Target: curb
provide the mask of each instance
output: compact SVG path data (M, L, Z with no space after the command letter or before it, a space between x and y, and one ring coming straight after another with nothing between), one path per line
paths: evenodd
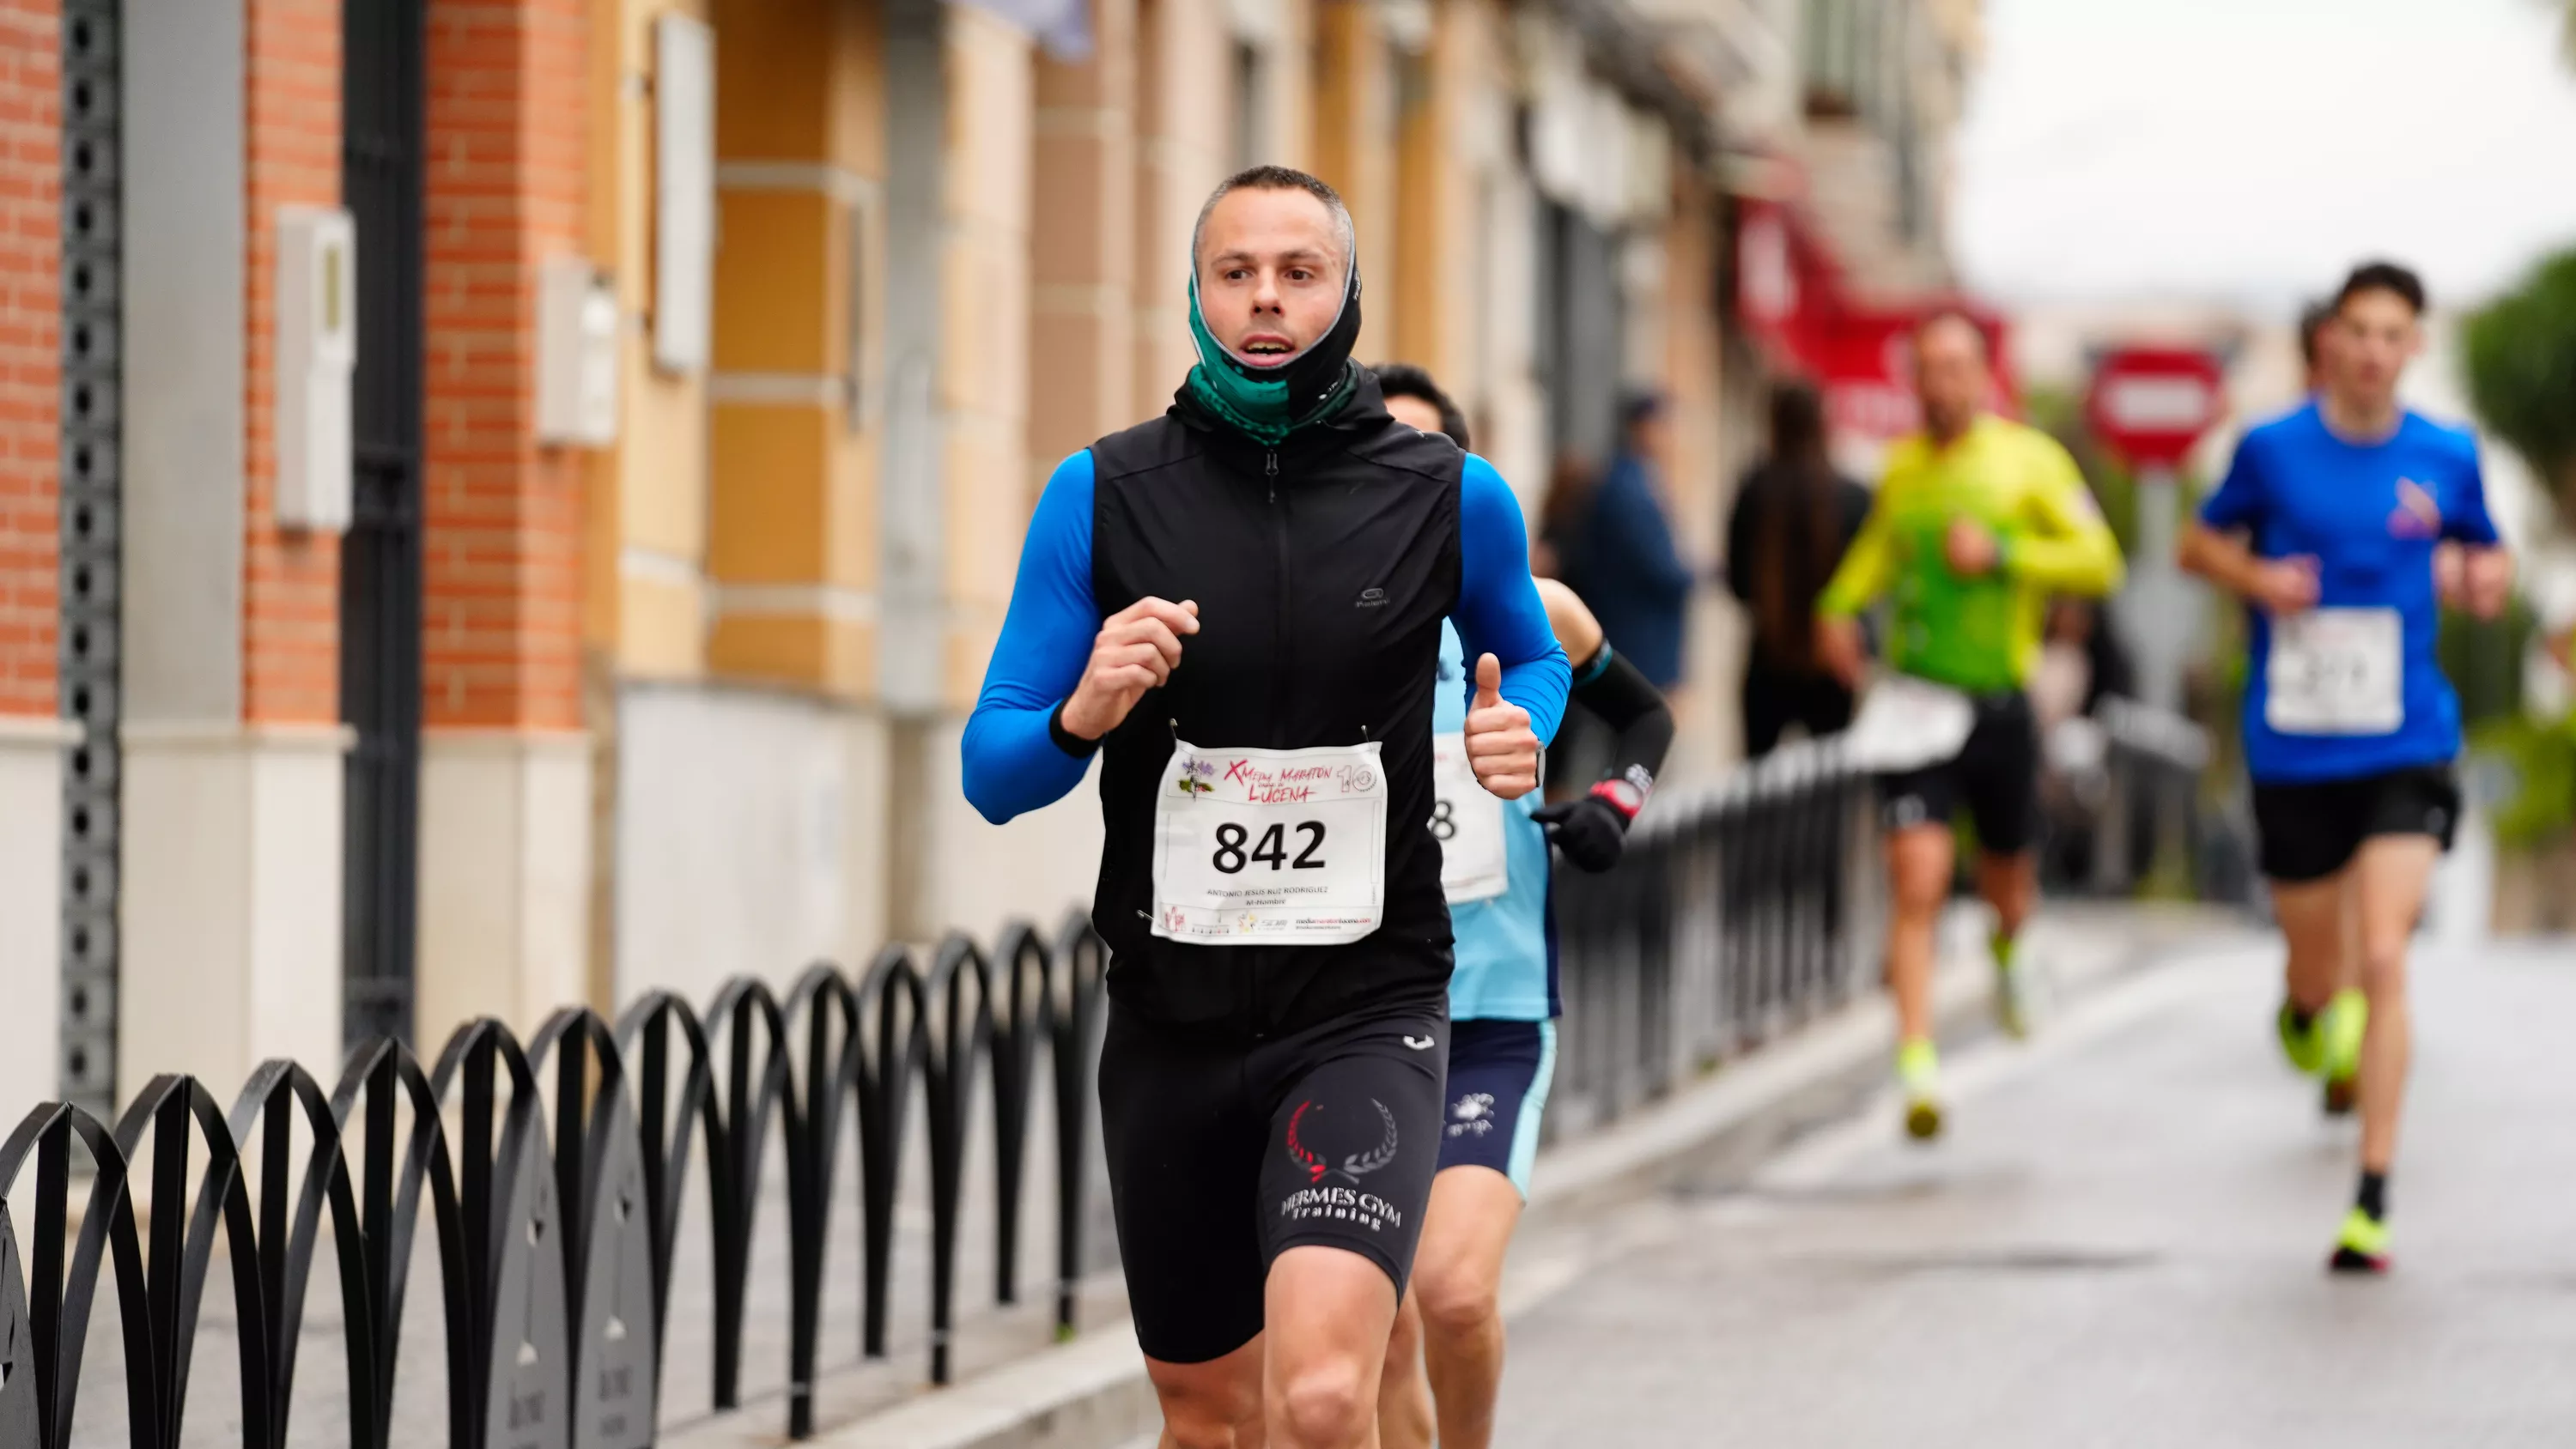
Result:
M1883 993L1874 992L1794 1030L1724 1069L1578 1142L1543 1152L1521 1231L1531 1233L1558 1228L1674 1186L1747 1167L1813 1125L1846 1114L1886 1080L1894 1014ZM1105 1323L1070 1343L814 1437L821 1449L1104 1449L1151 1443L1161 1423L1142 1357L1124 1321ZM2044 966L2049 1002L2089 993L2242 923L2241 915L2204 908L2120 909L2116 928L2103 911L2057 907L2033 922L2027 947ZM1963 1042L1992 1029L1987 1022L1988 982L1973 963L1982 915L1963 907L1945 917L1934 1008L1944 1043Z

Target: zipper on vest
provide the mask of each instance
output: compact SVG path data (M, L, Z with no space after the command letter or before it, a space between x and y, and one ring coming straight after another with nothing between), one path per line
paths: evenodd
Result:
M1271 669L1270 712L1272 723L1271 741L1274 747L1284 747L1278 731L1283 713L1283 695L1289 639L1288 619L1291 593L1289 582L1289 540L1285 507L1280 496L1278 482L1278 456L1275 449L1265 454L1265 473L1275 546L1276 590L1274 622L1274 655Z
M1283 716L1283 693L1289 634L1289 540L1285 509L1278 490L1278 454L1274 448L1266 452L1264 469L1274 540L1277 594L1274 603L1274 655L1271 669L1270 712L1272 745L1281 745L1280 722ZM1268 1036L1262 1011L1261 966L1257 963L1245 973L1250 1001L1253 1038L1258 1041ZM1263 957L1270 954L1264 947Z

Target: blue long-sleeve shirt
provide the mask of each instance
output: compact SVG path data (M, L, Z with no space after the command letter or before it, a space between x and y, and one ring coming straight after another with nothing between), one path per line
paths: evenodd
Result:
M1052 474L1032 517L1006 619L962 744L965 794L983 817L996 824L1063 798L1087 773L1088 757L1069 754L1054 742L1048 721L1082 679L1102 617L1092 589L1093 459L1088 449L1068 457ZM1470 660L1491 652L1502 665L1501 695L1530 714L1531 728L1543 742L1552 738L1563 714L1571 673L1528 573L1525 525L1516 498L1492 465L1471 454L1465 460L1460 493L1461 582L1453 617Z

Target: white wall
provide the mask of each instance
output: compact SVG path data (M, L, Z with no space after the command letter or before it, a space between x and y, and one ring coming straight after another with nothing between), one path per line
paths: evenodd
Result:
M433 730L425 734L420 784L418 955L415 1042L425 1054L437 1051L454 1028L481 1015L497 1016L525 1036L557 1008L586 999L592 804L589 737L579 731Z
M0 718L0 924L0 1021L0 1119L13 1124L28 1107L57 1096L60 962L61 756L68 743L62 723L51 719Z
M128 1100L153 1074L191 1072L226 1102L255 1064L272 1057L293 1057L326 1079L341 1056L343 789L348 734L335 726L125 726L118 1096Z
M962 721L939 725L931 749L933 819L927 842L889 841L888 730L876 714L779 693L712 687L633 686L620 701L615 925L617 1005L655 986L674 990L701 1006L727 976L749 972L782 983L819 958L859 969L886 940L888 851L919 848L930 850L931 919L990 943L1002 924L1023 917L1050 931L1067 910L1089 902L1100 852L1096 788L1089 779L1058 804L998 828L982 821L964 800L959 755Z
M987 823L966 802L962 791L961 722L941 727L934 750L936 815L932 888L937 908L934 918L989 943L1004 923L1025 918L1050 933L1069 908L1088 907L1095 886L1102 844L1096 766L1061 801L997 827Z
M856 968L875 950L885 920L880 842L887 814L881 787L887 743L881 721L859 711L789 694L707 686L634 685L619 700L614 923L616 1005L654 987L673 988L701 1007L728 976L751 972L782 983L819 958Z

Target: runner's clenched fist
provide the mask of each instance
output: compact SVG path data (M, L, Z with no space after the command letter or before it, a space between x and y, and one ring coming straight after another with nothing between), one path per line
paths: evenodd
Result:
M1091 656L1079 684L1061 710L1063 730L1083 740L1098 740L1117 727L1145 692L1165 684L1182 657L1181 637L1198 632L1197 603L1189 599L1176 604L1149 595L1110 617L1096 634Z

